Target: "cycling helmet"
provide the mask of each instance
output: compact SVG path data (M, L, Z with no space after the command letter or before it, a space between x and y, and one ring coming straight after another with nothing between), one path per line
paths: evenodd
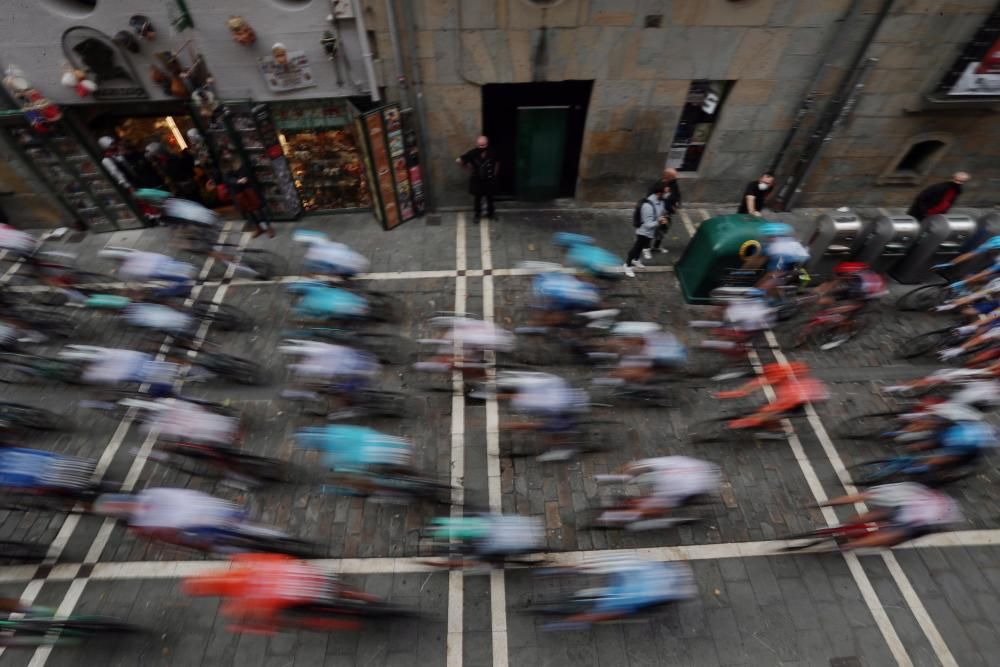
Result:
M769 222L762 225L759 230L761 235L766 237L785 236L789 236L793 235L793 230L791 226L787 224L778 222Z
M834 267L835 274L839 276L846 276L856 274L868 270L870 268L865 262L841 262Z
M996 442L996 433L990 425L982 422L959 422L943 431L940 437L940 443L945 447L981 447L994 446Z
M566 232L558 232L553 236L552 243L557 246L568 248L579 245L589 245L593 243L593 238L585 235Z

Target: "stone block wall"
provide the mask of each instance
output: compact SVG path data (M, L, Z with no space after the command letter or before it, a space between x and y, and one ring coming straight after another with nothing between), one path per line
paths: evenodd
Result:
M853 4L850 0L566 0L545 12L522 0L412 0L418 24L413 38L425 93L430 168L439 205L467 205L465 174L453 164L456 156L469 148L482 127L481 85L538 81L594 80L575 196L586 202L633 201L663 167L690 83L694 78L733 81L698 173L684 175L686 196L689 201L735 202L743 185L768 167L783 140L805 93L816 83L823 94L832 91L881 2L864 0L844 43L823 59L839 24ZM875 40L871 53L880 59L852 116L826 148L801 203L820 205L840 203L854 193L868 202L894 204L911 196L913 189L875 187L874 182L908 136L933 130L955 133L955 143L937 168L943 174L959 166L982 167L984 191L998 195L1000 170L989 165L986 145L1000 146L999 127L987 116L964 117L914 116L908 112L922 108L922 96L938 79L993 6L996 0L898 0ZM544 26L547 49L543 64L535 61ZM662 15L661 27L644 27L648 15ZM380 3L370 2L376 14Z

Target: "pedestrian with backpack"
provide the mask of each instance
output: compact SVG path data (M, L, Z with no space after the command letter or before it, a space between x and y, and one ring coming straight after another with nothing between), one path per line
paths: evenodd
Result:
M681 206L682 202L677 170L672 168L666 168L663 172L662 180L653 184L650 190L650 194L655 193L661 182L666 182L668 190L663 199L664 213L668 220L667 224L658 226L651 247L643 250L642 259L651 260L653 252L668 253L667 249L662 247L663 240L673 221L673 216Z
M645 268L640 259L642 252L650 247L656 234L658 227L667 225L668 221L665 212L663 200L669 192L669 187L666 181L659 181L654 192L638 202L633 213L633 226L635 230L635 242L625 258L624 273L629 277L636 277L632 267Z

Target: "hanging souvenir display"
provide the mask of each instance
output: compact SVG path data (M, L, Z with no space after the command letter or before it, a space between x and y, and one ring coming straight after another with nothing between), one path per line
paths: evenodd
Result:
M32 128L39 132L45 132L50 129L50 125L61 119L62 113L59 108L45 97L27 81L22 70L13 64L6 68L6 75L3 81L4 86L8 92L20 106Z
M149 18L143 15L133 15L129 20L129 25L135 33L144 39L151 41L155 40L156 36L156 32Z
M61 78L61 83L67 87L73 88L80 97L86 97L93 94L98 88L96 82L89 78L87 72L81 69L75 68L67 62L62 64L63 74Z
M121 48L133 53L140 53L140 45L134 34L126 30L121 30L112 37L112 41Z
M107 100L144 99L148 96L130 59L125 55L124 48L110 37L99 31L86 26L74 26L64 32L61 41L64 56L73 68L86 73L86 79L93 81L97 87L92 94L96 99ZM82 85L89 88L87 84Z
M227 20L227 25L235 42L241 45L248 46L254 44L257 38L254 30L242 16L232 16Z
M271 104L275 117L275 124L283 139L282 143L295 183L306 211L310 211L365 207L371 203L367 180L363 172L362 157L351 123L347 106L340 100L285 102Z

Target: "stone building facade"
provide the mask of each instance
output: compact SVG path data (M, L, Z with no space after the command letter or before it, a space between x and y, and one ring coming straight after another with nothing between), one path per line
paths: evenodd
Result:
M587 202L633 201L669 160L693 81L724 82L724 96L697 170L681 173L689 201L735 202L743 185L770 167L780 151L779 178L793 171L813 129L833 103L852 109L831 132L801 183L797 205L904 204L921 185L940 180L959 167L974 173L964 201L988 206L1000 199L1000 129L995 102L931 103L927 98L999 4L994 0L554 0L413 0L415 71L423 92L431 178L439 205L466 205L465 176L453 163L484 127L484 100L491 85L592 80L572 197ZM837 98L838 89L859 54L867 69L850 96ZM920 138L933 140L914 168L899 174L898 164ZM372 3L379 18L383 3ZM798 118L799 131L789 135ZM384 32L385 20L374 22Z

